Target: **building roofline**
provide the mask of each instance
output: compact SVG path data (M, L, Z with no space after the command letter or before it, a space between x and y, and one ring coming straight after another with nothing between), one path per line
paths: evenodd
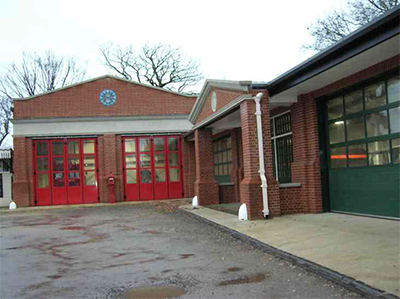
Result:
M266 83L256 83L252 84L252 89L263 89L268 88L271 96L279 93L290 88L315 76L379 44L384 41L393 37L400 33L399 18L400 5L397 6L383 14L367 24L361 27L328 48L318 53L272 80Z
M107 74L107 75L100 76L69 85L46 92L32 96L28 97L20 98L13 98L13 100L21 101L28 100L58 92L64 90L71 88L88 83L103 79L108 78L114 79L141 86L154 89L161 91L166 92L185 97L189 98L193 98L197 96L193 95L190 95L184 94L169 90L134 81L129 80L115 76Z
M189 116L189 121L194 123L199 115L210 92L213 87L216 88L226 89L230 90L239 91L249 92L249 87L252 82L250 81L237 81L227 80L207 79L204 84L197 98L195 103Z

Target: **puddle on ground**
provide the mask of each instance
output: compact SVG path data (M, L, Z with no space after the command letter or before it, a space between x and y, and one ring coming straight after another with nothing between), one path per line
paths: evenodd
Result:
M260 274L262 273L251 276L247 276L242 278L230 280L227 280L219 283L218 286L236 285L241 284L255 283L263 281L266 277L265 274Z
M232 268L228 268L227 271L230 272L237 272L243 270L242 268L236 267L230 267Z
M169 286L148 286L150 287L145 287L133 288L126 291L122 294L121 293L121 298L172 298L181 296L185 294L185 292L183 289Z
M180 253L181 259L186 259L190 257L195 256L195 254L181 254Z
M60 230L85 230L85 227L75 226L72 226L68 227L61 227Z

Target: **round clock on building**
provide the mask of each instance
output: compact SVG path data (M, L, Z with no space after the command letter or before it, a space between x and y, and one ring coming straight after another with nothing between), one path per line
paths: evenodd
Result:
M100 93L99 98L100 101L103 105L108 106L114 105L117 99L117 95L116 94L113 90L107 89L105 89Z

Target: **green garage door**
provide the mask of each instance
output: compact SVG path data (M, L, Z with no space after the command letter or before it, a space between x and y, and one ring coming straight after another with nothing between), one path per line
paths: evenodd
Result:
M387 77L335 97L326 103L327 128L326 128L329 158L329 194L331 211L337 211L399 218L400 194L400 83L399 75Z

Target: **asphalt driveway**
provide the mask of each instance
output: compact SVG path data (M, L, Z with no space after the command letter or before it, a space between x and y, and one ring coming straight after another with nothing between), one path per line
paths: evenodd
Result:
M170 205L161 203L126 206L120 205L104 207L37 211L22 213L0 213L0 298L116 298L123 297L136 298L135 288L144 287L148 295L158 287L165 286L181 290L181 298L360 298L361 296L303 270L289 263L262 252L196 219Z

